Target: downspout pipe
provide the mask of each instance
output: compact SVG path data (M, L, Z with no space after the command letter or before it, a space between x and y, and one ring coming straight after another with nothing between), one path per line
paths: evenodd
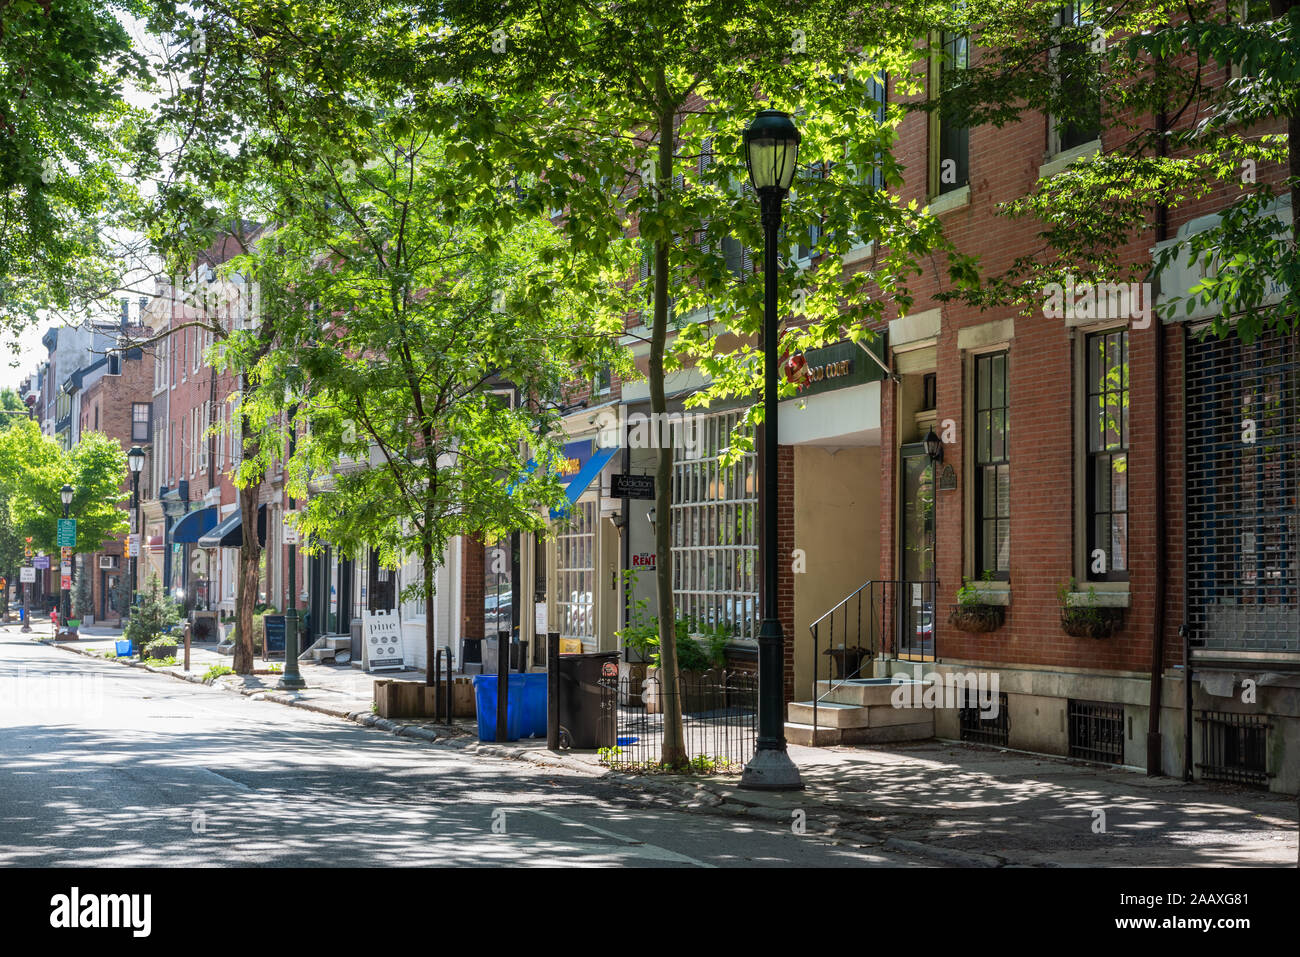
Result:
M1146 745L1148 776L1160 776L1163 772L1162 754L1163 744L1160 727L1164 662L1165 605L1167 592L1166 477L1165 392L1166 386L1165 363L1165 330L1162 318L1154 314L1153 303L1147 302L1154 323L1155 411L1154 466L1155 498L1153 515L1155 544L1154 579L1154 606L1152 618L1152 647L1149 688L1149 721ZM1168 232L1168 206L1162 203L1157 209L1156 242L1166 240ZM1160 129L1160 155L1167 155L1166 127L1168 118L1162 109L1157 119Z

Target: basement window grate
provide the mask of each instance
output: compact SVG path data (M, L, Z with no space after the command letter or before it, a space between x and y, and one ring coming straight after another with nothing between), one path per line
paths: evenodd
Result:
M959 710L960 741L997 746L1008 746L1009 735L1008 693L1000 692L998 698L998 709L996 715L988 717L983 716L976 697L967 691L966 705Z
M1201 727L1201 761L1197 765L1204 779L1224 781L1251 786L1267 788L1270 775L1267 769L1267 736L1270 725L1263 716L1203 710L1198 717Z
M1097 762L1119 764L1123 762L1123 707L1119 705L1069 699L1068 706L1069 755L1073 758Z

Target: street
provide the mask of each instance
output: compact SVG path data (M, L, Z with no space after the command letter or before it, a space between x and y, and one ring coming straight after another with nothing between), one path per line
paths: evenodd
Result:
M426 866L473 865L556 866L914 866L927 862L896 853L835 843L775 821L741 821L685 811L663 796L644 795L573 772L443 749L338 720L79 656L31 640L12 627L0 630L0 866Z

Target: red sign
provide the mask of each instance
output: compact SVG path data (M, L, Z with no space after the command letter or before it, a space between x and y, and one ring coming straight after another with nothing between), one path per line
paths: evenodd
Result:
M61 575L61 589L67 590L72 588L72 575Z

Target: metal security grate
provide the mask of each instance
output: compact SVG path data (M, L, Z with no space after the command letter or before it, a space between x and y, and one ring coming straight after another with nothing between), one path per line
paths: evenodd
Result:
M967 704L959 710L960 741L1000 746L1007 746L1009 741L1009 726L1008 695L1004 692L999 693L997 714L986 719L968 691Z
M1123 762L1123 707L1119 705L1069 699L1068 704L1069 756L1085 760L1117 764Z
M1202 710L1198 718L1201 724L1202 761L1197 764L1204 778L1255 786L1267 787L1270 775L1267 769L1267 734L1271 725L1260 715L1248 715Z
M1296 498L1300 472L1300 355L1295 336L1265 335L1246 346L1235 335L1228 339L1202 338L1190 331L1187 346L1187 566L1189 626L1206 649L1266 652L1300 652L1300 522Z

